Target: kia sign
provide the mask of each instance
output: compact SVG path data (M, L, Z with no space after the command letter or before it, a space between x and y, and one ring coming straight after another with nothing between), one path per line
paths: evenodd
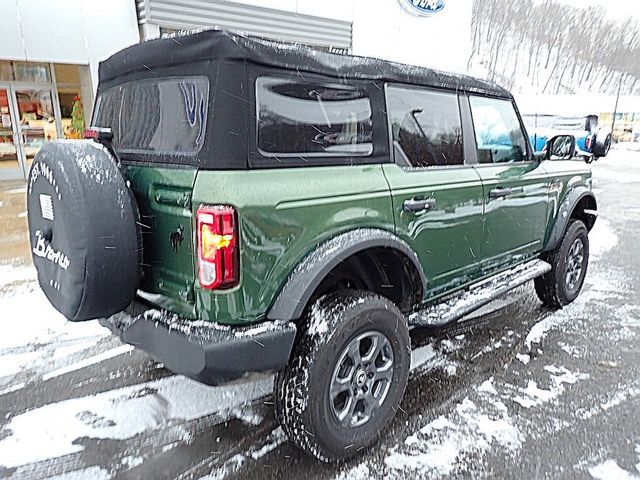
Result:
M445 7L445 0L399 0L399 1L403 8L413 15L424 16L430 16L442 11Z

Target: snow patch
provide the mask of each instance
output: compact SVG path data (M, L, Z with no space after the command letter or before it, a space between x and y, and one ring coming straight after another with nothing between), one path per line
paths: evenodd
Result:
M114 476L107 470L98 466L92 466L84 469L68 472L58 475L47 477L50 480L109 480Z
M268 435L266 443L260 448L250 453L252 459L256 460L261 458L270 452L274 450L279 446L287 441L287 437L282 428L280 426L275 429Z
M115 357L131 351L135 348L131 345L123 345L74 363L70 365L52 371L43 375L42 380L45 381L86 367Z
M484 393L492 395L498 395L498 393L495 388L493 384L493 377L491 377L491 378L485 381L477 388L477 392L482 393Z
M565 385L570 385L582 380L589 378L589 374L571 372L564 367L547 366L543 369L553 375L550 376L551 384L549 390L539 388L537 382L533 380L529 380L526 388L519 390L523 395L513 397L512 400L525 408L530 408L542 405L542 404L551 402L565 392Z
M261 381L239 385L210 387L181 376L175 376L123 388L85 397L71 399L30 410L12 418L3 428L0 443L0 466L13 467L70 454L85 449L75 441L81 437L96 438L127 439L175 420L189 421L246 404L271 392L273 379L267 378Z
M633 474L621 468L615 460L609 460L588 469L589 472L592 477L597 480L640 480L640 476L636 474Z
M521 434L508 415L506 406L499 401L492 404L492 412L481 413L475 403L466 397L449 416L440 416L406 439L403 446L394 447L391 452L385 459L385 464L393 470L406 472L407 469L418 473L425 478L431 475L448 475L456 469L456 463L463 455L484 453L497 446L513 451L520 447L522 440Z
M37 277L37 273L34 267L29 265L9 264L0 264L0 289L11 285L17 283L34 282Z
M589 233L589 252L591 257L598 258L600 257L605 253L613 249L618 243L618 236L615 231L611 228L610 223L606 220L602 218L598 218L595 223L593 228Z
M428 345L419 347L411 351L411 357L410 370L413 370L419 367L436 358L438 354L435 350L433 344L428 344Z

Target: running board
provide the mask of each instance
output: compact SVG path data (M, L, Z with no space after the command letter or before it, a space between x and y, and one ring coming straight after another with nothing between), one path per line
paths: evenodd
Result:
M456 321L489 303L504 294L550 271L552 266L542 260L536 259L495 275L471 286L442 300L427 306L423 309L412 313L409 317L409 324L421 326L444 326Z

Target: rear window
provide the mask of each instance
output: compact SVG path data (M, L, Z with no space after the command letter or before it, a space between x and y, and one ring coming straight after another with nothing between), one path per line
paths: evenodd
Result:
M93 122L94 127L110 127L114 135L113 147L121 153L134 153L189 156L197 154L203 146L206 126L209 89L209 81L207 77L195 76L176 78L150 79L127 83L110 88L100 94L96 102L96 110Z
M346 85L308 81L300 81L271 77L261 77L256 80L258 146L262 154L268 156L347 156L370 155L373 149L372 138L372 109L366 90Z

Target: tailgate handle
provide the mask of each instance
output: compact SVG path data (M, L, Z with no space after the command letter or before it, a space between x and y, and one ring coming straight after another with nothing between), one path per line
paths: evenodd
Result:
M157 189L155 193L155 201L158 203L165 204L173 206L178 206L186 208L190 208L191 198L191 192L180 192L167 189Z

